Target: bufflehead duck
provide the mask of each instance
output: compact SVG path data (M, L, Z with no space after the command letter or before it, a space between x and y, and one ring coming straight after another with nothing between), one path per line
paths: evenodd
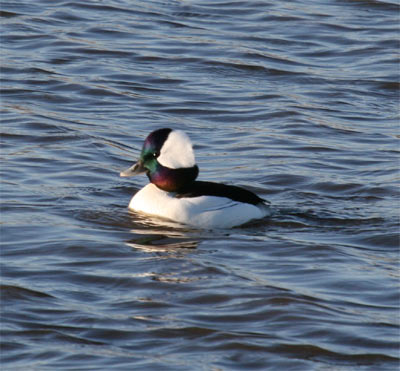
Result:
M266 201L249 191L239 187L211 182L196 180L199 170L195 162L195 157L190 139L183 131L164 128L152 132L145 140L139 160L131 167L120 173L121 178L146 173L151 183L147 185L134 195L129 204L129 209L164 218L198 228L228 228L241 225L251 220L262 218L271 214L270 209Z

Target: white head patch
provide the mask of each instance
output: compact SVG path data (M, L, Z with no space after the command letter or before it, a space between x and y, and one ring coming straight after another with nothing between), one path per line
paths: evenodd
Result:
M173 169L193 167L195 164L195 158L191 142L188 136L183 132L178 130L171 131L161 149L159 157L157 158L158 162L162 165Z

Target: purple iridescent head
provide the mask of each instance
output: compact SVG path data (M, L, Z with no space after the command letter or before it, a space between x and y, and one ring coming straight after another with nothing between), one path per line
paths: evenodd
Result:
M145 140L141 153L139 161L130 168L120 173L121 176L131 176L145 172L151 182L161 189L168 192L174 192L178 191L195 180L199 171L195 161L194 153L190 139L184 132L167 128L163 128L152 132Z

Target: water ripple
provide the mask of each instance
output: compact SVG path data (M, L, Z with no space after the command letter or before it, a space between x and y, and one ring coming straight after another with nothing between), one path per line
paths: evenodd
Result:
M1 137L2 259L1 263L2 369L128 369L141 368L170 370L249 369L394 369L398 363L399 328L398 257L399 236L398 145L399 82L398 77L398 4L393 1L338 1L328 4L317 0L309 2L235 1L104 1L3 2L0 14L3 29L1 80L2 114ZM202 231L126 211L130 197L148 181L144 176L122 181L117 174L138 157L144 137L154 129L167 126L185 130L194 141L201 179L236 184L250 189L272 202L273 216L232 230Z

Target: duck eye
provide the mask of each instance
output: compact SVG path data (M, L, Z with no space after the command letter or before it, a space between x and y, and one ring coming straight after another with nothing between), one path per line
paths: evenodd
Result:
M159 154L158 152L149 152L144 155L144 160L148 161L149 160L156 158L160 155Z

